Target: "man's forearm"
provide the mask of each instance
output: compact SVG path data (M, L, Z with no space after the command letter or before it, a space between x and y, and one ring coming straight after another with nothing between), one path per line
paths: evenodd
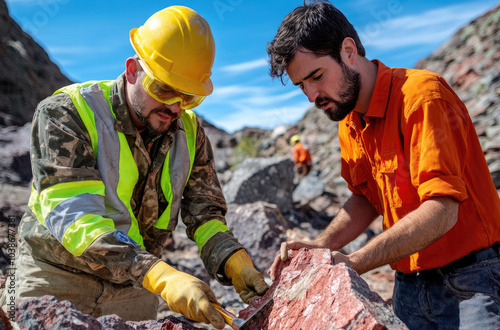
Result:
M389 229L378 235L366 244L364 247L348 256L350 266L360 274L383 265L397 261L409 256L423 249L441 237L455 225L458 217L458 202L452 198L446 197L441 197L426 201L418 208L406 216Z
M113 232L104 234L97 238L84 252L80 257L93 269L93 274L113 283L131 283L138 288L142 287L143 277L147 272L160 258L142 249L138 245L134 246L130 244L119 242Z
M353 240L366 230L368 227L378 215L378 213L365 196L353 194L329 225L320 235L314 239L314 242L328 248L333 251L338 250Z

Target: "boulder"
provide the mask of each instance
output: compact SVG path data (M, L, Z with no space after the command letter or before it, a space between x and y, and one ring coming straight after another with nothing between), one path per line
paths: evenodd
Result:
M68 301L59 301L53 296L46 295L38 298L33 298L21 301L17 306L16 317L16 322L21 329L92 329L90 330L111 329L129 330L140 329L153 329L192 330L201 329L179 319L173 316L168 316L162 320L136 321L124 321L116 315L108 315L100 317L96 319L79 311L73 304Z
M233 149L231 148L215 148L214 151L214 160L216 172L220 174L228 170L230 170L230 166L231 160L233 156ZM224 182L220 181L222 185L223 184L229 180L225 180Z
M43 48L39 45L27 34L21 28L10 16L5 0L0 0L0 36L0 125L5 126L13 125L20 126L32 120L34 111L38 102L50 95L60 87L71 84L70 80L62 74L57 65L53 63Z
M185 272L198 278L208 283L211 279L203 264L203 263L199 255L199 249L195 242L188 238L186 232L186 226L181 220L168 241L167 241L163 250L162 251L162 259L170 265L180 271Z
M276 205L263 202L254 202L256 203L242 205L230 204L228 208L228 212L226 216L228 227L241 244L245 247L251 258L256 268L263 273L267 272L275 257L279 252L280 245L285 239L284 235L289 226L287 222L282 215Z
M318 236L330 223L333 217L329 215L323 211L318 211L313 208L311 203L306 203L302 205L294 205L294 208L287 213L283 215L289 224L291 228L296 228L301 230L311 240ZM290 239L288 236L286 240Z
M293 202L297 203L304 199L307 200L312 200L322 195L325 190L326 185L316 176L308 175L303 178L297 186L293 192Z
M293 160L281 157L279 158L255 158L247 159L236 167L231 179L223 188L223 192L225 196L227 203L244 204L262 201L277 205L282 213L288 212L292 206L292 202L294 167Z
M20 220L27 208L28 203L31 191L30 187L26 187L18 185L12 185L0 182L0 223L3 222L10 223L14 222L17 226L19 224Z
M265 306L257 317L249 319L248 324L250 329L372 329L408 329L405 325L377 293L371 291L365 281L344 263L334 265L330 251L326 249L316 249L312 250L303 249L292 252L291 259L281 264L275 281L263 298L257 299L247 308L239 312L238 318L246 319L260 307ZM272 302L264 306L269 297L272 296Z
M29 153L30 149L31 123L26 123L23 127L12 126L4 128L0 128L0 182L15 184L28 185L32 177L32 173Z

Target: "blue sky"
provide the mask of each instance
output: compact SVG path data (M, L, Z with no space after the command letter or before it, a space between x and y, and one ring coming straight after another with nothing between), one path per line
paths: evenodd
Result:
M296 7L303 4L303 0L188 0L184 1L112 0L6 0L11 15L49 54L51 58L69 78L76 82L95 80L114 79L124 71L124 61L134 53L128 39L130 29L142 25L154 12L171 5L183 5L193 8L210 23L216 44L216 56L213 69L214 92L195 111L215 125L231 133L246 126L272 129L278 125L296 123L311 105L299 89L290 83L284 88L279 80L272 80L268 74L266 43L272 40L283 18ZM395 67L412 67L419 59L428 55L451 36L455 31L476 17L497 5L498 0L457 0L453 1L407 0L354 0L350 1L331 1L335 6L341 10L356 28L366 49L368 59L379 59L387 65Z

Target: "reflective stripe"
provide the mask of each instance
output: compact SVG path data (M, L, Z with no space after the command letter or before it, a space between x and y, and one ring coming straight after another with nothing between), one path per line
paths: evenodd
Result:
M171 210L172 206L172 191L170 179L169 166L169 157L166 157L162 170L161 179L161 188L164 195L168 203L166 208L162 214L159 217L158 221L154 225L155 228L162 229L168 229L170 223L170 227L175 226L176 221L170 221ZM174 229L170 228L172 231Z
M96 195L85 193L65 200L59 203L45 218L45 227L61 242L63 241L63 237L68 227L86 214L103 216L105 213L104 200L104 196Z
M169 202L167 208L156 223L154 227L161 229L167 229L172 217L177 217L180 209L182 196L191 166L187 168L186 164L190 163L188 148L186 148L187 142L182 119L179 123L179 129L176 133L172 146L167 155L162 171L162 190L168 202ZM172 225L175 226L177 221L172 221Z
M137 220L133 214L130 203L135 185L136 185L139 175L138 170L124 134L115 130L115 116L108 102L103 94L102 88L97 83L89 86L81 88L80 93L85 100L88 107L93 113L96 120L94 129L97 133L98 137L97 154L97 165L103 182L106 187L106 201L107 215L114 221L116 229L128 234L131 238L144 248L142 236L140 234Z
M65 234L62 242L63 246L75 256L80 256L91 243L100 236L108 232L114 232L115 230L113 221L110 219L104 218L100 216L96 216L91 214L86 214L70 225Z
M28 206L33 211L37 218L65 247L70 252L74 254L76 252L72 247L64 244L64 239L68 229L82 216L85 211L79 212L82 208L95 214L91 215L95 225L102 225L108 222L102 216L105 212L103 201L105 188L101 181L81 181L77 182L72 182L60 183L43 190L40 194L33 188ZM74 239L81 241L81 236ZM86 235L92 235L87 231Z
M190 163L189 172L186 181L185 185L187 185L191 172L194 162L196 147L197 131L197 127L196 114L192 111L183 111L184 116L183 123L185 122L184 127L185 132L187 137L187 142L189 154Z
M104 195L104 185L99 181L81 181L77 182L70 182L57 184L44 190L40 194L33 188L28 206L30 207L37 217L45 225L46 218L59 203L67 199L81 194Z
M125 148L121 147L121 140L118 134L114 128L115 122L114 114L110 110L109 106L99 86L95 84L81 89L80 93L86 101L88 106L93 112L96 119L95 124L99 142L97 148L97 165L103 182L106 187L106 203L107 207L111 206L115 210L112 217L118 230L126 233L130 230L131 216L127 206L118 195L126 189L131 192L126 200L130 200L135 185L138 179L138 171L127 143ZM123 168L131 170L126 174L132 177L124 176L125 181L119 182L120 178L120 172ZM120 166L122 161L126 162L128 166ZM123 153L128 151L128 155L124 156ZM117 188L120 184L121 189ZM126 138L123 137L126 143ZM129 158L125 160L122 158Z
M189 179L193 165L196 146L196 137L197 127L196 116L192 111L186 110L182 113L179 123L179 129L175 134L173 138L173 143L168 153L162 170L161 181L161 187L166 199L168 203L166 210L160 216L154 227L160 229L174 230L176 226L184 189ZM189 163L189 167L185 166Z
M224 223L217 219L215 219L207 222L200 226L195 232L194 237L195 241L198 246L200 254L201 254L202 249L206 242L216 234L220 232L225 232L229 230L227 226Z
M94 81L90 81L84 84L73 84L60 89L55 92L54 95L61 93L67 93L71 98L73 103L77 109L79 113L81 119L86 127L91 139L91 143L94 151L94 156L97 157L97 145L98 141L97 132L93 129L95 121L93 112L86 111L82 112L78 109L82 109L86 108L86 104L84 98L75 97L79 92L78 90L83 86L85 86L98 83Z

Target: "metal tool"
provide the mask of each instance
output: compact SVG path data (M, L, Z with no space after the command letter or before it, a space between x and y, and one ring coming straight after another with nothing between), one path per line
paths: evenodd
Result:
M242 319L238 318L233 314L220 305L221 304L211 302L212 305L220 312L227 324L231 326L232 329L237 330L254 330L248 327L248 322L261 314L266 308L273 300L273 296L269 295L259 308L258 308L246 319Z
M234 320L237 320L237 317L233 314L225 309L222 305L218 304L219 303L210 302L219 312L222 316L227 324L231 326L231 328L236 330L240 328L234 326L237 326L235 325L234 324Z

